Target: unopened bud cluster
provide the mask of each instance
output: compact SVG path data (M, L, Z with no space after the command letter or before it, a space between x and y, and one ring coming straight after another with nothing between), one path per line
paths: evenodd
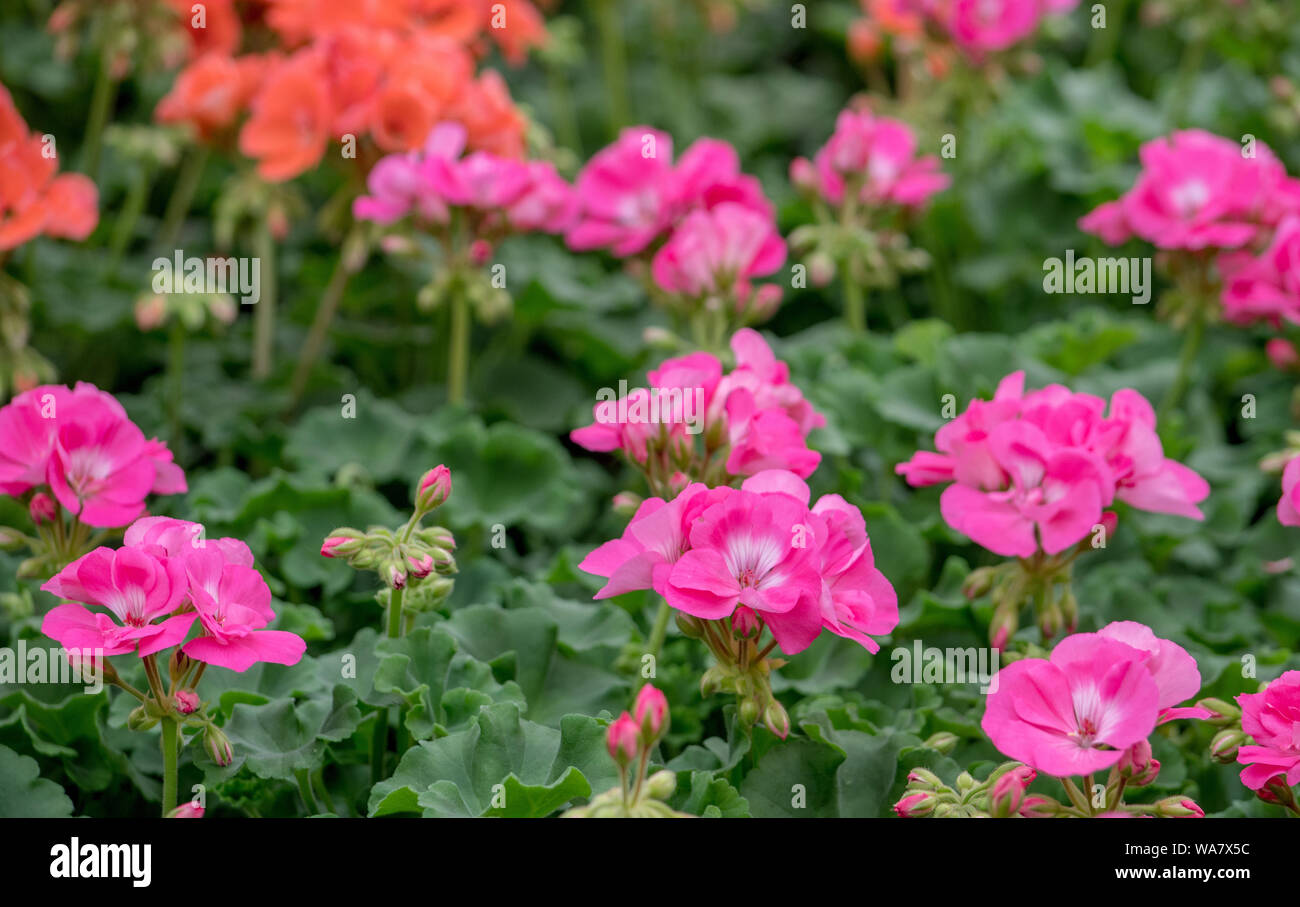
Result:
M440 526L422 526L421 522L451 495L451 475L444 465L427 472L417 487L412 517L405 526L395 530L384 527L371 527L365 531L344 527L333 530L323 543L321 549L322 556L342 559L355 569L375 571L389 590L426 587L418 598L422 606L433 607L445 600L452 588L452 581L446 578L458 572L454 558L455 540L450 530Z

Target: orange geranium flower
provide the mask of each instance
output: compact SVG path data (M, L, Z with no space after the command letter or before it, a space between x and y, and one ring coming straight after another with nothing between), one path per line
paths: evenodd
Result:
M256 56L236 58L214 53L199 57L180 72L172 88L155 109L155 118L162 123L188 122L193 125L200 136L206 140L232 126L258 87L266 67L266 60Z
M98 223L97 190L93 182L81 174L56 174L57 164L42 137L31 133L15 107L8 91L0 84L0 251L11 249L41 234L80 240L85 238Z
M326 87L326 70L323 54L309 47L267 68L263 89L253 98L251 115L239 133L239 151L248 157L258 159L258 173L264 179L274 182L290 179L315 165L323 155L330 137L332 108Z
M469 147L490 152L504 157L521 158L524 154L524 118L512 101L505 83L499 73L490 70L483 72L477 81L469 84L449 112L450 117L462 123L466 128Z

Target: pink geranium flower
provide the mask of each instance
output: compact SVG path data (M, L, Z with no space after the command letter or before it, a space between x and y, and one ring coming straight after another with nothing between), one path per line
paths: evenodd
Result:
M1164 456L1151 404L1134 390L1119 390L1107 401L1057 385L1025 393L1023 371L1004 377L992 401L973 400L967 410L940 428L934 440L939 453L920 452L895 470L915 486L952 482L940 500L945 521L991 551L1006 556L1029 557L1038 549L1056 555L1081 541L1101 520L1102 510L1118 498L1139 509L1202 519L1199 503L1209 495L1209 486L1196 472Z
M138 651L142 657L172 646L183 640L195 618L193 612L169 617L181 605L187 590L184 571L179 562L168 559L161 547L151 546L140 548L98 548L70 564L40 587L70 602L55 607L44 618L41 631L68 649L102 649L106 656ZM84 604L106 608L117 620L104 613L88 611Z
M1046 774L1061 777L1084 775L1115 765L1127 748L1147 738L1156 725L1160 691L1137 649L1097 634L1080 634L1061 642L1048 660L1026 657L999 670L997 687L990 692L982 726L992 743L1003 753Z
M1060 777L1086 774L1116 764L1127 754L1143 750L1148 763L1150 754L1145 742L1156 724L1179 718L1208 718L1209 710L1196 706L1177 708L1177 704L1197 694L1202 682L1195 660L1179 645L1157 637L1147 626L1125 620L1109 624L1096 633L1081 633L1066 637L1054 648L1048 660L1027 658L1002 668L990 697L982 727L1000 751L1045 773Z
M1244 156L1241 144L1201 130L1182 130L1144 144L1139 152L1143 169L1133 187L1117 201L1106 203L1080 220L1079 227L1115 245L1135 235L1162 249L1236 249L1256 239L1267 228L1277 224L1287 212L1296 210L1300 197L1300 183L1288 177L1282 164L1268 148L1257 141L1253 158Z
M931 155L917 157L915 135L906 124L894 119L876 116L869 111L846 109L839 114L833 134L810 163L799 157L791 165L791 182L812 187L831 205L843 204L847 182L852 179L860 186L858 201L872 205L892 204L910 208L920 207L933 195L950 185L950 179L940 171L938 158Z
M1266 249L1257 258L1245 253L1221 256L1219 261L1220 269L1225 275L1221 299L1226 319L1242 325L1263 319L1276 327L1284 321L1300 325L1300 215L1291 215L1281 222Z
M271 595L265 581L255 569L226 561L218 551L205 549L188 554L184 561L192 600L204 633L181 647L185 654L197 660L242 672L258 662L269 662L288 665L296 664L305 652L305 642L294 633L264 629L275 616L270 604Z
M635 254L649 246L672 222L675 191L672 172L673 147L671 136L640 125L624 129L617 140L593 156L578 176L574 187L580 201L579 219L566 236L569 247L580 251L606 247L619 258Z
M7 441L0 453L0 492L17 495L44 484L63 507L89 526L115 527L127 524L144 511L144 501L149 493L177 493L186 490L184 474L172 460L172 454L159 440L147 440L114 397L83 382L71 390L59 385L40 386L25 392L0 409L0 435Z
M1282 478L1282 495L1277 506L1277 515L1280 523L1289 526L1300 526L1300 455L1291 459L1285 467Z
M168 557L182 560L192 553L204 550L210 547L218 552L227 562L247 567L253 567L254 559L249 547L241 540L230 538L206 539L202 524L161 516L140 518L128 527L124 536L124 544L129 547L143 547L156 546L162 548Z
M786 247L770 217L735 202L724 202L710 209L697 210L687 215L653 259L652 274L657 284L666 292L698 297L734 291L739 297L748 298L750 277L770 275L785 261Z
M947 16L947 26L955 41L966 50L978 56L984 52L1003 50L1024 39L1036 30L1043 14L1047 9L1041 0L950 0Z
M1236 699L1242 710L1242 730L1254 739L1254 744L1241 746L1237 753L1238 763L1248 766L1241 771L1241 782L1253 790L1262 790L1273 778L1280 778L1288 787L1300 783L1300 671L1288 671L1259 693L1238 695Z

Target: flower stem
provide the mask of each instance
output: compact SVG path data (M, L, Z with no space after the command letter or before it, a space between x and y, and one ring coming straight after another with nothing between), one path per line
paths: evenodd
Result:
M667 627L671 613L671 609L667 601L663 599L659 606L649 640L648 653L657 660L666 637Z
M1181 402L1190 382L1191 370L1202 344L1205 328L1205 316L1198 308L1192 315L1185 337L1175 379L1168 391L1160 407L1160 417L1167 417Z
M861 334L866 332L865 299L863 289L852 275L849 268L845 268L842 277L845 316L848 327L852 332Z
M132 177L126 196L113 228L110 244L108 272L110 276L115 276L128 246L132 239L149 194L150 178L149 167L141 163Z
M85 131L86 137L82 152L83 172L93 180L96 180L102 143L102 138L116 93L117 81L112 75L110 56L106 53L101 53L100 65L92 92L91 104Z
M169 430L169 437L173 451L177 450L181 437L182 428L181 405L183 398L186 337L185 327L180 318L174 315L169 328L167 369L166 374L166 408Z
M394 588L391 593L388 613L387 634L389 638L396 638L402 635L402 599L404 590L400 588Z
M467 372L470 325L469 303L462 292L455 292L451 299L448 378L448 397L450 404L458 406L464 404Z
M275 321L276 287L274 262L275 247L268 221L264 218L256 229L255 244L256 256L260 259L259 264L261 280L261 297L258 301L254 322L254 346L252 366L252 374L255 379L262 380L270 376L272 364Z
M625 49L619 21L617 5L613 0L590 0L600 37L602 62L608 109L608 124L611 138L615 137L626 121L628 106Z
M210 152L208 146L200 145L191 149L186 155L166 207L162 227L159 232L160 242L160 249L170 249L175 246L184 220L190 209Z
M178 726L172 716L166 714L160 721L163 764L162 816L166 817L176 806L177 794L178 756Z
M350 272L345 263L345 256L353 243L345 240L331 276L318 306L308 334L303 344L291 383L290 409L295 409L306 387L312 368L316 363L346 287Z

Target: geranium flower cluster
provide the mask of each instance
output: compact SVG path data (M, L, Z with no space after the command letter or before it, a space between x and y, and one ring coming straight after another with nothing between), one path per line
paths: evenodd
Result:
M1155 411L1143 396L1130 388L1115 392L1109 401L1056 384L1025 393L1024 372L1018 371L1002 379L992 401L974 400L964 412L938 430L934 439L938 453L920 452L895 468L914 487L952 482L940 498L944 521L993 553L1026 559L1039 553L1060 554L1079 543L1101 523L1103 510L1118 499L1142 510L1203 519L1198 503L1208 497L1209 485L1191 469L1165 456L1155 429Z
M470 147L514 158L522 155L524 122L499 74L488 70L477 76L473 45L489 33L519 53L545 35L531 4L517 0L504 9L505 25L490 28L491 7L479 4L441 5L398 0L356 7L344 4L284 0L273 5L266 18L289 50L236 56L218 50L201 55L184 69L154 114L161 123L190 122L204 141L218 140L232 130L244 112L249 115L237 133L240 152L258 162L258 174L271 183L291 179L320 162L330 141L370 141L350 155L367 164L378 153L416 150L439 121L454 120L464 127Z
M140 658L148 681L148 692L136 689L109 664L101 664L104 680L125 690L141 702L127 721L133 730L147 730L161 723L164 770L162 814L166 816L176 807L177 759L184 742L182 727L200 730L208 757L221 766L234 759L230 741L208 716L196 688L209 664L242 673L258 662L295 665L305 653L306 641L291 632L266 629L275 619L269 587L255 567L248 546L236 538L206 539L201 524L163 517L147 517L130 524L121 549L99 547L68 565L40 588L64 600L44 616L41 631L65 647L75 664L93 664L105 657L134 654ZM165 678L158 655L171 648ZM199 633L185 641L197 623Z
M599 599L641 589L654 589L678 614L678 625L686 635L704 640L718 661L701 682L704 691L734 691L740 698L741 715L748 726L761 718L774 733L784 737L789 729L788 715L771 693L769 674L779 663L765 658L777 644L786 655L805 650L823 630L852 639L874 653L880 648L872 637L889 633L898 623L897 595L886 577L876 568L862 514L837 495L826 495L810 506L810 491L801 478L786 470L766 470L750 477L738 488L691 484L670 500L650 498L642 503L621 537L605 543L585 558L579 568L608 580L595 597ZM770 628L774 639L764 646L763 635Z
M672 137L643 125L624 129L617 140L590 158L575 181L580 212L565 238L573 250L605 249L619 258L634 259L635 270L651 278L651 290L671 311L712 322L695 338L702 343L722 340L729 328L766 319L779 305L780 291L773 285L755 289L751 279L773 274L785 261L786 247L776 228L774 210L757 179L741 172L737 151L727 142L708 138L697 140L674 162Z
M826 422L790 381L788 366L776 358L759 333L745 327L730 339L736 367L724 375L722 362L710 353L698 352L668 360L648 374L650 388L635 388L620 398L603 400L594 405L594 424L572 431L570 438L585 449L600 452L619 451L645 473L653 492L673 494L692 480L716 486L769 469L785 469L807 478L820 462L820 454L806 447L806 435Z
M671 809L665 802L676 790L676 772L665 769L647 777L646 773L654 746L667 733L670 722L668 703L662 692L649 683L639 689L632 713L625 711L608 726L606 734L607 749L619 770L620 786L596 796L587 804L567 811L561 818L672 818L689 816Z
M59 385L38 386L21 394L0 409L0 436L6 440L0 451L0 493L25 499L40 539L24 539L34 550L34 558L24 565L23 575L48 575L84 552L93 528L125 527L143 513L148 494L176 494L187 490L185 477L164 442L146 438L113 396L81 381L72 389Z
M76 173L58 173L57 147L44 136L32 133L16 108L7 89L0 84L0 255L40 235L79 240L85 239L98 223L98 194L94 183L84 175Z
M1026 394L1023 371L1003 378L991 401L973 400L966 411L940 428L935 438L936 453L921 451L895 468L913 487L950 483L940 498L941 513L949 526L996 554L1018 560L972 572L965 590L971 598L992 590L995 609L989 631L993 647L1002 649L1019 626L1019 614L1026 600L1032 600L1044 640L1076 626L1078 606L1069 587L1071 564L1082 551L1103 546L1115 527L1115 513L1105 510L1119 500L1142 510L1203 519L1198 504L1208 496L1209 484L1191 469L1163 455L1153 408L1142 395L1128 388L1116 392L1109 401L1055 384Z
M1024 658L1002 668L991 686L982 726L994 746L1016 761L997 768L981 786L967 775L951 790L926 771L913 771L907 793L894 808L901 816L954 815L1117 817L1148 815L1164 817L1204 817L1204 811L1187 797L1173 796L1149 805L1124 802L1125 789L1149 786L1158 776L1161 763L1153 758L1148 738L1156 726L1175 719L1214 717L1207 705L1178 706L1199 691L1202 682L1195 660L1177 644L1160 638L1140 622L1113 622L1095 633L1074 634L1061 641L1047 658ZM1027 791L1039 772L1061 779L1069 804ZM1102 804L1093 792L1093 774L1110 768Z
M800 157L791 161L790 181L813 202L818 223L802 226L791 234L791 245L804 262L814 285L826 285L838 270L845 285L845 310L851 329L865 329L865 310L861 292L862 287L891 287L897 283L899 273L919 269L928 261L923 252L910 248L902 228L905 215L922 207L930 197L948 186L951 180L940 171L938 157L918 154L915 134L906 124L892 118L877 116L865 109L845 109L839 114L833 134L811 160Z
M939 46L928 51L936 59L934 67L936 77L947 71L940 66L937 50L945 43L955 44L967 57L977 62L994 52L1004 51L1032 35L1047 16L1065 13L1078 5L1078 0L859 0L864 16L850 27L849 43L856 57L868 60L876 58L887 41L906 52L929 43Z
M1254 740L1253 744L1241 745L1235 752L1237 761L1246 766L1241 773L1241 782L1264 799L1276 802L1300 816L1300 809L1292 789L1300 780L1300 671L1288 671L1256 693L1238 695L1235 700L1240 708L1240 731Z
M1137 236L1164 251L1166 264L1192 305L1212 305L1217 286L1225 319L1242 324L1263 320L1276 326L1282 321L1300 322L1300 282L1293 264L1300 246L1300 180L1288 176L1283 164L1265 144L1253 138L1245 145L1195 128L1150 141L1139 150L1142 169L1134 186L1119 199L1102 204L1079 221L1080 228L1116 245Z

